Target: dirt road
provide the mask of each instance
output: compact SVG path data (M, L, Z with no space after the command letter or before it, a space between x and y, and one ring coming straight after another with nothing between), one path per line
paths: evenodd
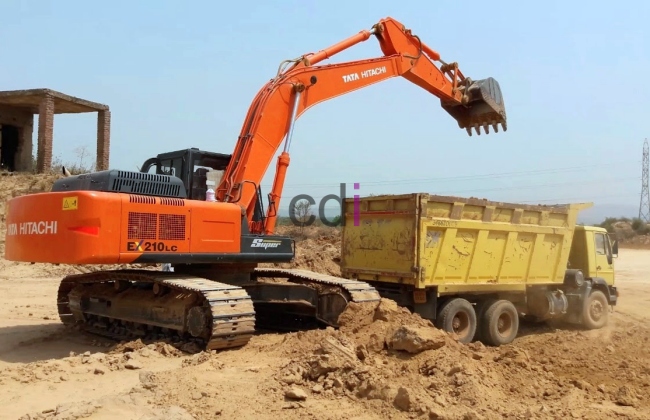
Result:
M118 344L64 329L57 318L55 300L58 277L68 269L41 265L16 264L2 261L0 276L0 418L112 419L293 418L341 419L432 418L648 418L650 414L650 333L648 326L650 294L650 251L622 249L616 262L621 296L610 326L600 331L585 331L569 328L555 330L548 326L525 325L515 343L496 349L476 345L461 346L445 335L384 301L379 308L353 308L341 331L322 330L288 334L265 334L257 336L245 348L217 353L182 354L168 344ZM428 350L413 354L401 351L391 338L401 324L427 339Z
M638 320L645 323L650 317L650 250L622 249L619 256L615 261L615 265L617 272L617 285L621 294L621 305L617 308L616 312Z

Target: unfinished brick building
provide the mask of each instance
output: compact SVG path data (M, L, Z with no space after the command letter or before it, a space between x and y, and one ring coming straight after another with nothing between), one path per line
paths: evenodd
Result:
M0 167L8 171L33 171L32 146L34 115L38 113L38 132L36 169L39 174L50 170L52 162L53 132L54 114L97 112L98 116L97 129L97 151L96 170L104 170L109 168L110 125L110 112L108 106L63 94L49 89L33 89L29 90L0 91Z

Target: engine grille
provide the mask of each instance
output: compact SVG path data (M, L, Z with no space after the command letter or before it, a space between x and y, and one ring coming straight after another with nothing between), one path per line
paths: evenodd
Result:
M129 212L128 221L128 230L127 237L131 240L186 240L186 216L174 214L162 214L138 212Z
M186 189L181 179L174 176L117 170L108 170L97 172L84 174L58 179L52 187L52 191L94 191L117 192L140 195L144 195L182 199L187 198Z
M183 240L186 238L185 227L185 215L164 214L160 214L159 219L159 226L158 239L163 240Z
M128 191L137 194L177 197L181 192L180 185L172 183L172 176L124 171L118 171L116 176L113 180L112 191Z

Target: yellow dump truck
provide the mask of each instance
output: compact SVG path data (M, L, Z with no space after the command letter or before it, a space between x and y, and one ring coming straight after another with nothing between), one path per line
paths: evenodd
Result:
M592 203L545 206L514 204L416 193L346 199L342 233L341 265L343 276L369 282L384 296L432 321L438 328L456 333L460 342L479 340L489 345L501 345L511 342L517 335L521 316L536 320L560 319L594 329L606 326L610 307L616 304L618 293L614 284L614 258L618 252L616 243L612 244L604 228L576 225L579 211L591 207Z

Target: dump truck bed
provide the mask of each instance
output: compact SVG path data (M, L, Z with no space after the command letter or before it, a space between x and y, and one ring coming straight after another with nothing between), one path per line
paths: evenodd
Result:
M524 290L527 284L555 284L563 282L577 218L578 211L591 207L591 203L545 206L504 203L478 199L431 195L424 193L375 196L347 200L345 204L345 222L343 227L341 264L343 277L363 279L367 281L413 285L417 290L435 286L440 294L449 293L496 290Z

